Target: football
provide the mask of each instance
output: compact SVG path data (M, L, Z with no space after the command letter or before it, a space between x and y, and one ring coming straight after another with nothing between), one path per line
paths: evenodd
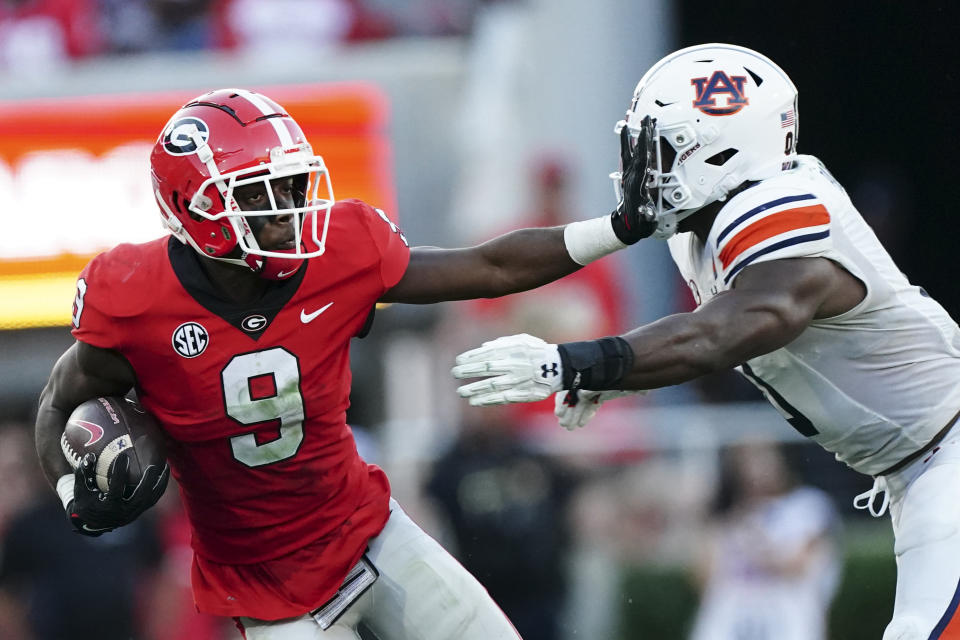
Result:
M78 467L85 454L92 453L96 455L96 480L100 490L107 491L109 474L112 464L120 452L128 451L129 462L127 486L137 486L142 476L143 470L154 464L165 465L164 437L157 421L134 401L121 397L98 397L79 405L71 414L61 438L61 448L64 455L73 468Z

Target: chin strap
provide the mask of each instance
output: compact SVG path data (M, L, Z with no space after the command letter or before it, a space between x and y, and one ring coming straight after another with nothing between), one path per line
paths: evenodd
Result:
M657 239L665 240L676 234L680 222L690 216L700 211L703 207L693 209L689 209L677 211L661 215L657 219L657 227L652 236Z
M247 254L245 257L246 264L252 269L262 278L269 280L284 280L293 276L302 266L305 258L284 258L273 256L269 257L251 254ZM293 248L288 252L293 253Z

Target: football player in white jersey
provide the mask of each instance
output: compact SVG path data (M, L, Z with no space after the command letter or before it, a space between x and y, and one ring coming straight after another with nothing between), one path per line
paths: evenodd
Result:
M960 410L960 329L941 306L900 272L841 187L815 157L797 154L797 89L782 69L756 51L727 44L708 44L681 49L656 63L639 81L625 119L618 124L623 167L638 158L647 160L644 176L632 171L612 175L621 192L642 178L647 186L639 200L621 196L621 208L644 211L656 225L653 236L668 240L671 254L698 303L696 312L674 314L620 336L555 345L525 334L496 339L459 356L453 372L457 378L483 377L458 389L474 406L539 400L557 391L557 414L568 429L586 424L602 402L627 390L645 390L685 382L711 372L734 367L753 382L794 427L854 469L875 478L874 488L854 502L877 516L891 509L898 569L895 608L883 640L906 640L960 637L960 588L960 429L951 430ZM582 247L582 260L593 258L591 246Z

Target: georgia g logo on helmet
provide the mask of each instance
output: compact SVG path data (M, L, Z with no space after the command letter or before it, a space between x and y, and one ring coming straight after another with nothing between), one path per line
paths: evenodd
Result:
M704 77L691 79L691 83L696 89L696 98L693 102L693 106L708 115L717 116L731 115L738 112L750 102L744 95L744 85L746 81L746 76L729 76L723 71L717 70L708 78ZM727 107L717 107L716 96L721 94L727 94Z
M168 154L176 156L187 155L196 152L198 147L193 136L198 131L204 143L209 139L209 128L203 120L195 117L185 117L172 122L164 132L162 139L163 147Z

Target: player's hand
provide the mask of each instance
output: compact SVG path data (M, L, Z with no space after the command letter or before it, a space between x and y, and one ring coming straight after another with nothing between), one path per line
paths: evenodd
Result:
M562 391L555 394L555 414L558 418L560 426L571 431L584 426L595 416L601 404L609 400L630 395L647 393L644 391L622 391L618 390L592 391L579 389L579 390Z
M140 483L134 487L126 487L126 482L129 460L127 453L121 452L112 463L108 475L108 490L103 493L96 484L96 456L90 453L85 456L75 471L74 499L67 504L67 515L78 532L84 535L95 537L131 522L159 500L166 488L169 477L169 467L165 464L161 467L152 464L143 474Z
M648 180L648 169L653 168L654 160L653 136L656 121L647 116L641 121L640 133L636 144L632 144L630 128L624 125L620 132L621 162L620 178L621 182L621 200L617 208L611 215L613 229L619 240L626 244L632 244L653 234L657 226L654 203L650 191L650 184Z
M480 347L463 353L457 357L451 374L457 379L484 377L484 379L460 386L457 391L460 396L468 399L471 406L482 406L543 400L562 388L563 372L557 345L547 343L541 339L526 334L498 338L485 343Z

